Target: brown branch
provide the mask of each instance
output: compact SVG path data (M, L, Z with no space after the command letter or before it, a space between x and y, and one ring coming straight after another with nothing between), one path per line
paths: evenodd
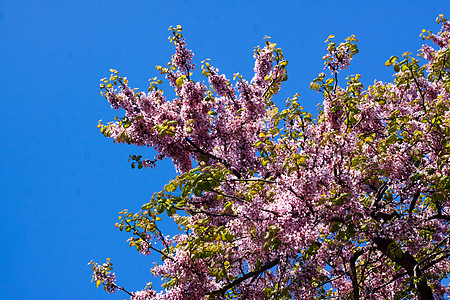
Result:
M199 209L201 210L185 209L187 210L183 210L186 212L194 215L195 214L202 214L200 213L213 217L221 217L226 216L235 218L238 217L238 216L234 214L222 213L218 214L216 213L210 212L203 210Z
M442 78L442 72L445 66L445 63L447 59L447 55L445 55L444 58L442 66L439 72L439 76L437 81L440 81Z
M219 295L224 295L226 291L238 285L242 282L248 279L259 275L269 269L275 266L280 262L280 261L279 257L274 260L269 262L261 268L257 270L247 273L241 277L235 280L221 288L222 289L212 291L206 295L216 295L221 294Z
M215 193L224 197L229 198L236 200L241 203L244 203L245 201L245 200L240 198L233 195L226 194L220 191L216 190L213 188L209 191Z
M420 195L420 193L418 190L414 195L409 208L409 215L411 215L413 210L414 210L416 203Z
M427 219L427 220L431 220L436 219L450 221L450 216L448 215L443 215L440 213L437 214L432 216Z
M137 230L135 225L131 225L125 218L125 222L134 230L134 233L132 234L139 236L141 239L149 244L149 248L154 251L158 253L162 256L163 256L167 259L174 261L174 259L166 254L160 250L152 246L151 243L150 243L146 241L147 237L146 233L142 233ZM169 251L169 247L165 240L163 235L161 231L155 226L155 227L158 232L160 237L161 237L161 241L165 244L166 250Z
M356 252L351 256L350 260L350 264L351 278L353 290L353 299L355 300L359 300L360 298L358 282L357 278L356 267L356 262L359 257L360 256L364 253L363 249L360 249L360 250Z
M228 163L223 159L216 156L207 152L202 149L187 137L185 137L185 141L194 148L199 153L203 155L205 155L218 161L223 164L228 168L231 169L231 170L236 177L240 178L242 177L241 174Z
M432 300L434 299L432 291L427 282L426 278L421 278L422 274L421 268L417 268L418 264L417 260L408 252L401 251L401 256L393 255L395 256L389 255L393 242L394 244L394 240L387 238L377 236L377 237L372 238L372 240L380 251L394 262L398 264L405 269L407 273L410 277L415 278L420 278L420 281L416 285L417 290L421 300Z
M394 218L399 216L398 212L393 208L392 208L390 204L383 200L383 197L385 193L388 188L388 182L385 182L384 184L380 186L378 190L375 198L373 202L372 203L372 209L371 216L377 220L383 219L384 221L388 221ZM383 209L386 208L390 210L387 212L384 212L378 210Z
M276 181L263 179L261 178L250 178L248 179L230 179L227 181L236 182L262 182L269 183L273 184L277 182Z
M450 253L444 251L444 252L439 253L439 254L443 254L445 253L445 255L431 262L430 262L423 267L422 266L421 270L425 270L433 266L443 260L449 257L450 257Z
M133 297L135 296L134 293L130 292L124 288L119 286L114 283L111 284L111 285L119 290L121 290L128 294L129 296Z
M418 90L422 100L422 108L423 108L425 113L427 113L427 110L425 104L425 98L417 80L414 75L412 68L411 68L408 63L407 65L411 73L411 77L412 77Z
M226 165L228 168L228 164L220 158L217 157L209 153L208 153L202 149L187 137L185 137L185 141L190 145L196 149L198 153L209 156L210 157L217 160L222 163Z
M304 201L304 202L308 208L311 214L314 214L315 212L310 203L302 196L301 196L294 191L291 185L290 187L289 185L288 190L291 192L298 198Z
M335 78L333 91L335 94L338 86L338 74L336 70L334 73L334 80Z
M408 272L402 272L404 273L400 273L394 276L393 277L391 280L379 286L372 291L375 292L385 287L402 277L408 274L406 273Z

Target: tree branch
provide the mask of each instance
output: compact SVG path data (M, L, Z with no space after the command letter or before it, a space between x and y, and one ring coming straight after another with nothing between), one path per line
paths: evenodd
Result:
M121 290L128 294L129 296L133 297L135 296L134 293L130 292L124 288L119 286L114 283L112 283L112 286L118 289L119 290Z
M247 179L230 179L227 181L236 182L262 182L269 183L273 184L277 182L276 181L263 179L261 178L249 178Z
M189 137L185 137L185 141L190 145L195 148L196 151L201 154L206 155L222 163L233 172L233 173L236 177L240 178L242 177L241 174L228 163L224 160L212 154L208 153L202 149L188 138Z
M353 290L353 298L354 300L358 300L360 299L358 282L357 278L356 267L356 262L359 257L360 256L364 253L363 249L360 249L360 250L356 252L351 256L350 260L350 264L351 278Z
M446 61L447 59L447 55L445 55L444 58L441 68L439 72L439 76L437 81L440 81L442 78L442 72L445 66Z
M414 195L409 208L409 215L411 215L413 210L414 210L416 203L420 195L420 193L418 190Z
M448 215L443 215L438 213L438 214L431 216L426 220L438 219L443 220L450 221L450 216Z
M417 290L421 300L432 300L434 299L432 291L427 282L426 278L421 278L422 275L420 268L417 268L418 264L417 260L408 252L404 252L402 251L400 256L394 255L394 257L390 255L392 244L395 242L391 239L377 236L378 237L371 238L377 247L382 253L405 269L410 277L414 278L420 278L420 281L416 285Z
M261 268L258 270L253 271L248 273L226 285L220 289L218 290L212 291L206 295L215 295L219 294L222 295L228 290L238 285L242 282L246 280L255 276L257 276L269 269L275 266L280 262L280 258L276 258L275 260L269 262Z
M427 113L427 110L425 104L425 98L423 92L420 87L418 82L414 75L413 71L409 64L407 64L408 67L411 73L411 75L413 79L421 97L422 101L422 108L423 108L425 113Z

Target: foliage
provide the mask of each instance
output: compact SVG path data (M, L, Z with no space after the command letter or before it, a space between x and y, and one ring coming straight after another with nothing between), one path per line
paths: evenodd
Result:
M280 48L266 38L264 47L254 49L255 74L250 83L237 73L233 84L205 59L200 69L210 85L193 80L193 54L186 46L181 27L169 28L176 51L167 67L156 67L175 90L176 98L168 102L159 86L163 82L154 77L147 94L130 88L127 79L114 69L110 78L102 80L102 93L115 109L124 109L125 116L105 125L99 122L100 131L115 142L154 147L159 154L151 161L140 156L130 156L134 166L145 168L164 158L171 158L179 174L136 213L123 211L116 226L133 234L129 241L141 254L160 253L163 262L152 269L154 275L164 278L164 292L157 293L150 287L135 293L126 291L134 299L443 299L450 290L444 283L450 271L449 227L450 215L450 23L440 15L437 20L443 27L437 34L424 30L421 38L433 41L437 49L425 44L418 52L424 63L410 53L391 57L385 64L394 68L394 83L376 82L364 89L359 74L347 77L344 88L337 84L339 71L348 67L358 51L354 35L339 44L328 38L324 63L331 76L321 73L311 84L311 88L323 94L323 102L316 120L300 106L298 94L288 100L285 109L279 110L271 100L286 79L287 63ZM116 286L109 262L101 267L93 262L94 280L110 292L124 288ZM172 237L162 234L161 214L166 214L178 224L181 233Z

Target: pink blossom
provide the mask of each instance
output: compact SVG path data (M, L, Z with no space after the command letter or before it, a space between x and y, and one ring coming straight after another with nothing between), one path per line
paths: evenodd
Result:
M288 100L286 110L278 109L272 101L286 78L286 64L279 49L270 43L255 52L254 76L250 82L240 76L234 85L216 68L208 67L208 81L212 88L192 79L193 55L179 35L174 41L176 49L166 78L175 90L175 97L169 102L160 90L138 94L125 83L114 89L109 87L105 96L113 108L125 110L125 116L108 125L100 125L103 134L118 142L154 148L159 154L153 159L171 158L179 175L136 214L126 214L120 225L140 237L140 254L160 253L162 261L152 269L153 275L165 279L164 291L157 293L151 289L136 292L131 299L203 299L228 296L240 299L262 299L288 295L296 300L321 298L326 289L329 298L390 299L405 297L443 299L450 290L441 281L450 274L449 229L450 208L449 193L450 180L449 153L450 95L448 89L448 70L439 58L448 53L448 22L442 31L429 37L441 47L437 50L425 45L420 50L428 63L422 69L416 60L410 60L411 70L396 71L393 83L376 82L364 89L357 75L350 77L345 84L334 82L340 70L347 68L357 51L354 36L339 45L330 42L324 60L333 77L328 80L321 74L314 82L323 94L323 101L319 114L314 118L300 107L297 96ZM156 216L166 213L180 226L180 235L165 236ZM116 288L114 275L99 268L94 274L112 293ZM145 159L141 163L148 166L152 163Z

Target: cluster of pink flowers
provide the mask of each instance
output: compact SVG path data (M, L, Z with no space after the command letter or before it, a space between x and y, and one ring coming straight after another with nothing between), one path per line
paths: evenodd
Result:
M328 54L327 54L323 57L325 61L326 60L324 68L329 69L332 74L337 73L340 71L338 70L346 69L350 64L352 57L349 51L348 47L345 46L340 49L330 49Z
M97 265L97 266L93 268L93 281L96 282L100 282L103 284L104 288L109 294L114 293L117 291L116 280L115 274L108 271L105 266L101 265Z
M235 97L235 93L234 89L231 85L231 84L224 74L218 74L219 70L216 68L210 68L210 74L208 80L209 82L213 87L219 97L228 97L234 99Z
M428 45L422 46L422 56L428 61L424 68L429 74L418 73L418 60L406 58L391 84L378 81L364 90L358 75L349 78L345 88L330 84L320 75L316 82L324 96L323 109L315 120L299 106L297 97L290 99L285 110L277 109L270 98L277 93L286 77L286 62L273 43L267 42L264 48L255 50L255 75L250 82L240 77L235 84L209 64L204 70L212 90L203 82L192 80L193 55L178 31L174 41L176 51L172 58L172 68L164 74L176 91L176 98L169 102L160 90L138 94L123 81L118 89L107 88L106 98L114 109L125 109L125 118L103 127L102 132L117 142L154 147L159 153L157 159L171 157L179 174L165 191L153 197L152 207L137 217L135 225L155 221L148 216L167 212L185 231L171 238L157 234L163 262L152 269L153 274L166 279L162 293L149 289L134 293L132 300L181 299L205 299L210 296L244 299L270 299L289 295L296 299L331 297L338 299L390 299L406 297L413 299L443 299L450 289L442 280L450 273L449 221L450 217L450 75L444 58L448 53L449 22L444 20L441 32L427 36L438 46L437 50ZM330 42L324 63L336 80L339 71L348 67L357 49L353 35L340 45ZM150 254L151 232L138 225L132 230L142 230L139 237L148 236L140 245L141 254ZM113 287L115 277L98 272L99 279ZM172 212L182 211L181 216Z
M156 299L157 295L157 294L154 290L150 289L146 289L144 290L135 292L134 294L135 295L131 297L131 300L145 300Z
M255 63L254 70L255 74L251 82L255 82L261 85L266 85L265 77L272 71L274 60L273 53L272 49L267 47L262 49L257 48L254 54Z

